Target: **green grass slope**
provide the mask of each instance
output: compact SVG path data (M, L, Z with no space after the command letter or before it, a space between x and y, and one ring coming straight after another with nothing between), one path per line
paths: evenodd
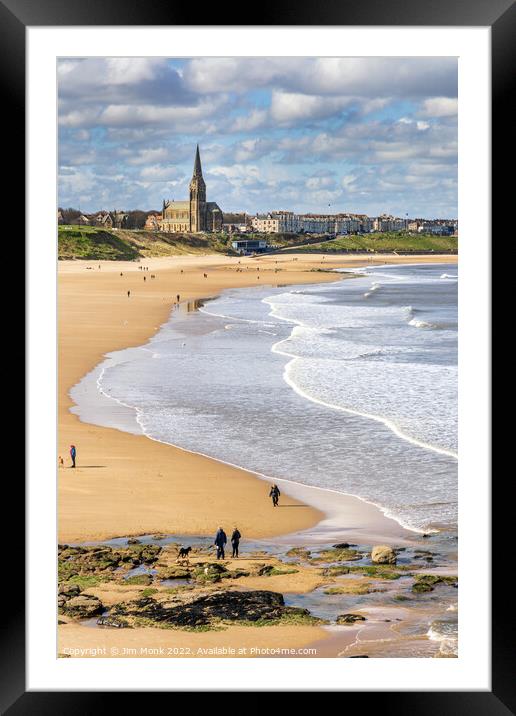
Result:
M289 249L294 252L335 253L351 251L372 251L380 253L387 252L457 252L458 248L458 238L450 236L411 234L404 232L386 232L382 233L341 236L334 239ZM289 252L287 247L283 252Z
M88 260L132 260L151 257L191 254L232 253L227 242L222 235L199 235L175 234L162 232L119 230L108 230L97 227L60 225L58 229L58 259L63 260L83 259Z

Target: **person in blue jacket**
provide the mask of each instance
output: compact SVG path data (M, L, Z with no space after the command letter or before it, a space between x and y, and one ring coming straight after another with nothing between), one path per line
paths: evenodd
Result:
M70 455L72 462L72 463L71 467L74 468L76 467L76 462L75 464L76 458L76 449L75 445L71 445L70 448Z
M224 549L227 542L227 537L222 527L219 527L215 537L214 544L217 548L217 559L225 559L225 554Z

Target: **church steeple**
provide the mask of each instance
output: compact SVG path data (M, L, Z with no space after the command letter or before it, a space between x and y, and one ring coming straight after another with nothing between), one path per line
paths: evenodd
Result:
M190 231L195 232L206 230L206 185L202 175L202 170L199 149L197 144L193 174L189 187L190 193Z
M191 178L198 177L202 177L202 170L199 149L199 145L197 144L196 150L196 154L194 164L193 177Z

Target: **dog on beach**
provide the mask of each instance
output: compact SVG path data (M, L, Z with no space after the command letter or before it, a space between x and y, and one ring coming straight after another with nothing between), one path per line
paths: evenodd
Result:
M192 548L191 546L187 547L181 547L178 554L177 559L176 561L181 564L189 564L189 554Z

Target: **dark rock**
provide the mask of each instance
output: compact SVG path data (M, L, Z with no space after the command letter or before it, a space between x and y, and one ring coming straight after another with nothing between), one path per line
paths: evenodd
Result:
M336 620L336 624L353 624L359 621L366 621L366 618L364 616L356 614L349 613L347 614L339 615Z
M188 627L204 626L218 620L237 621L255 621L262 620L273 621L287 615L309 616L309 612L304 609L284 606L283 596L277 592L264 591L220 591L201 596L191 598L179 604L175 601L168 603L161 603L150 597L116 605L112 612L117 616L125 616L142 617L161 624L167 624L171 626Z
M368 655L353 655L349 657L347 658L369 658Z
M237 568L234 572L230 573L230 576L235 579L237 579L241 577L246 577L250 576L250 572L240 568Z
M132 545L141 544L141 541L136 538L130 538L126 541L128 545Z

